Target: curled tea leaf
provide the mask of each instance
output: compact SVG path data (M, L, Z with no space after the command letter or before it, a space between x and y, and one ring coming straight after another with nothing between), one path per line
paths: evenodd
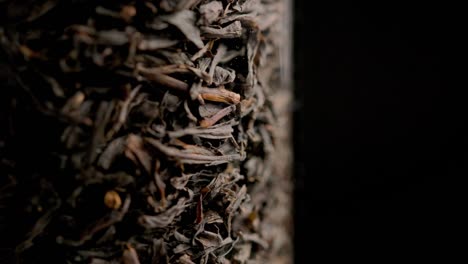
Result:
M214 22L220 17L224 10L222 3L219 1L210 1L212 2L207 2L207 3L200 6L200 11L202 22L202 24L208 25L213 23Z
M205 26L201 27L202 35L208 38L236 38L241 37L242 33L242 26L240 21L234 21L234 22L230 24L225 27L219 28L212 26Z
M175 26L191 41L199 48L203 48L204 45L200 35L200 30L195 26L196 16L194 12L189 10L183 10L178 12L168 15L161 17L161 19Z
M128 245L126 249L124 250L122 258L122 262L125 264L140 264L139 258L137 253L135 249L129 245Z
M151 38L147 38L140 41L138 45L138 49L144 51L150 51L155 50L172 47L178 43L178 41L160 37L152 36Z

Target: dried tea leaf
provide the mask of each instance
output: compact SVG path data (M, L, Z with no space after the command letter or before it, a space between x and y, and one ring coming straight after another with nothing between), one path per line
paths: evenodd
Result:
M170 112L176 112L179 106L182 102L178 96L173 95L168 92L166 92L162 100L161 105L162 109L164 109Z
M110 264L113 263L106 260L98 258L92 258L91 262L89 263L92 264Z
M226 140L217 150L221 153L225 155L227 155L240 152L240 148L238 143L235 140L233 136L229 138L231 140Z
M189 244L191 240L187 237L183 235L176 230L175 229L174 234L175 239L176 239L180 242L181 242Z
M157 159L155 164L154 171L154 181L159 192L161 199L161 206L164 207L166 206L166 184L165 184L159 171L160 169L160 161L158 160Z
M223 109L223 108L221 105L217 104L205 103L207 104L201 105L199 107L199 113L201 117L205 118L210 117L214 115Z
M255 24L256 22L256 18L255 20L256 14L254 13L233 13L219 19L219 23L222 24L231 23L229 22L236 21L244 22L247 24Z
M114 45L119 46L127 44L129 41L129 37L127 33L125 32L120 31L116 30L108 30L106 31L99 31L97 34L96 40L97 44L104 45Z
M185 65L192 66L193 68L194 65L190 58L190 57L187 53L183 52L172 52L164 50L160 50L158 53L164 56L170 63L170 64L177 65Z
M190 244L180 244L176 246L173 251L175 254L179 254L188 250L192 247L191 246Z
M175 189L179 190L183 190L187 184L188 182L188 181L192 175L186 175L184 174L180 177L175 177L171 178L171 184Z
M218 38L222 39L237 38L241 36L242 34L242 25L240 21L234 21L234 22L230 24L225 27L219 28L212 26L202 26L201 28L202 35L208 38Z
M120 155L125 151L126 145L125 146L126 141L125 138L121 137L114 140L108 144L108 145L100 156L97 162L98 165L102 168L106 170L109 169L112 164L116 159L119 155Z
M153 239L153 245L152 249L153 253L152 258L152 264L168 264L169 262L169 258L167 255L166 242L165 244L164 239Z
M56 7L59 2L58 0L49 0L45 1L40 1L40 3L36 3L31 7L29 7L29 15L26 20L26 21L31 22L39 18L47 13L55 7ZM10 5L9 7L13 9L15 5ZM14 13L14 11L9 11L11 12L7 12L7 14L12 13Z
M179 216L185 209L186 198L182 198L178 200L177 204L160 214L156 215L143 215L139 217L139 224L146 228L150 229L157 228L163 228L173 223L175 217Z
M130 134L127 138L126 142L126 146L125 155L130 159L136 164L138 164L142 166L148 174L151 174L152 162L152 158L144 148L143 141L143 139L139 136L132 134Z
M148 79L148 80L153 81L161 85L181 91L187 91L189 87L189 85L185 82L179 80L175 78L157 71L153 71L147 70L143 68L138 69L142 74L142 75Z
M207 3L200 6L201 22L202 24L207 25L211 24L216 21L217 21L219 17L220 17L224 10L222 3L219 1L212 1Z
M136 250L132 247L128 246L128 248L124 250L122 258L122 262L125 264L140 264L140 263Z
M167 48L171 47L177 44L178 42L177 40L173 40L156 36L152 36L151 38L147 38L140 41L138 45L138 49L144 51L152 51L160 49Z
M244 233L241 235L243 240L246 241L250 242L254 242L259 245L265 249L266 249L269 247L268 242L260 238L260 236L256 233L252 234L246 233Z
M246 195L247 191L246 185L243 185L237 194L235 198L226 209L226 213L228 216L228 223L227 221L228 227L228 232L231 232L231 223L233 216L234 212L238 209L243 200L246 199Z
M63 113L69 113L78 110L82 104L85 100L86 96L82 91L78 91L71 97L70 97L62 108L61 111Z
M233 242L231 238L229 237L228 237L224 239L222 237L219 233L210 232L210 231L205 230L196 236L195 240L199 242L203 247L207 253L215 250L221 247L231 243Z
M207 70L210 66L212 62L212 59L210 58L202 58L198 60L198 68L202 71L206 72Z
M232 137L233 129L231 125L222 125L217 127L203 128L190 128L173 131L169 132L168 135L173 138L177 138L189 135L195 135L201 138L214 139L223 139Z
M183 10L169 15L167 15L160 18L165 21L175 26L192 42L199 48L203 48L204 45L200 35L200 30L195 26L196 16L194 12L189 10Z
M247 48L247 53L248 73L246 83L247 86L245 91L246 97L251 97L253 92L253 88L255 85L257 80L256 79L256 68L254 60L257 54L259 45L260 43L260 34L257 30L257 32L254 32L250 33L250 35L248 39Z
M205 100L216 102L221 102L231 104L236 104L240 102L240 95L236 93L227 90L223 87L219 88L207 88L203 87L198 90L198 91L201 97ZM217 83L215 79L214 81L215 85ZM215 77L216 75L216 70L215 72Z
M184 254L178 259L179 263L184 264L195 264L195 262L193 262L189 255L185 254Z
M204 218L205 218L205 221L207 224L222 223L224 222L221 216L216 212L212 210L208 210L210 211L207 211Z
M120 101L118 107L118 115L117 120L110 130L106 135L106 138L111 138L119 131L126 121L128 117L129 113L131 109L134 105L131 104L134 100L139 92L141 87L141 85L139 85L129 92L129 95L123 100L125 101ZM129 90L130 90L130 84L125 87Z
M30 248L34 243L34 239L40 235L47 227L51 222L52 218L61 205L61 201L57 201L57 203L46 210L34 224L33 228L28 232L28 238L20 243L19 244L16 248L17 251L20 252L24 251Z
M206 128L213 126L213 125L226 116L232 112L236 109L235 105L234 105L224 108L212 116L204 119L201 121L200 122L200 126Z
M236 10L237 11L245 13L247 12L259 10L260 0L239 0L233 5L232 9Z
M166 11L171 12L179 10L187 9L191 9L194 5L198 4L201 0L161 0L160 3L160 7Z
M207 165L212 166L237 160L241 160L244 158L237 154L230 155L218 156L208 150L204 153L210 153L210 155L199 154L191 153L187 153L176 148L170 147L163 144L159 141L151 138L145 138L145 141L158 150L163 153L168 157L178 160L180 163L193 164L203 164Z
M239 246L238 247L238 252L234 255L233 259L239 262L240 263L245 263L249 260L251 256L252 246L251 244L243 244Z
M227 47L223 45L220 45L217 50L215 57L211 61L209 73L210 79L207 83L210 85L212 84L213 77L218 63L220 62L226 53L227 51Z
M159 16L152 21L148 23L147 24L148 28L158 31L167 29L169 27L169 23L164 22Z
M212 82L213 80L213 84L215 84L217 86L234 82L235 78L236 75L234 70L232 69L224 68L217 66L216 65L214 72ZM240 99L239 97L238 101Z

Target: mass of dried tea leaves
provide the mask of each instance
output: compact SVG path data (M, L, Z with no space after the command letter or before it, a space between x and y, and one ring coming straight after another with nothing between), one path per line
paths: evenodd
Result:
M154 263L288 263L291 249L288 232L289 194L287 169L289 156L285 134L288 124L277 115L288 103L280 78L281 25L285 10L283 0L229 0L219 1L185 0L135 1L85 0L63 1L53 0L27 1L1 1L3 16L0 30L5 88L3 92L0 143L2 173L0 203L5 213L1 219L2 228L12 244L19 263Z

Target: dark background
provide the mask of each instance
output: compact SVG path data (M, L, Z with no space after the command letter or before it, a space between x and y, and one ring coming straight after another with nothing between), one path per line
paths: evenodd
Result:
M295 113L296 237L296 263L309 263L322 257L333 258L350 251L361 257L395 238L399 247L405 245L413 249L434 239L436 233L451 223L451 205L458 199L451 179L466 176L466 122L465 97L455 93L449 75L451 64L445 60L455 54L451 30L454 25L448 20L457 8L427 4L416 6L392 4L382 6L370 5L362 6L337 4L328 6L303 0L295 0L295 18L294 59L297 108ZM450 221L435 223L437 219L445 217ZM393 254L402 250L392 248Z

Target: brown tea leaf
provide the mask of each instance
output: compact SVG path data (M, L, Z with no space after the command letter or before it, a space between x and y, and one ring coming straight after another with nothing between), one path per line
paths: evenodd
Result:
M27 17L26 21L31 22L35 20L44 15L54 8L59 2L58 0L49 0L45 1L40 1L40 3L35 4L31 7L29 8L30 12L29 16Z
M213 23L214 22L220 17L224 10L222 3L219 1L212 1L207 3L200 6L200 12L202 21L201 25L202 24L208 25Z
M246 233L242 233L241 236L244 241L253 242L254 242L259 245L265 249L267 249L269 246L267 242L265 240L261 239L259 235L255 233L253 234Z
M223 109L223 106L219 104L206 103L202 105L201 104L198 108L199 114L202 118L205 118L213 116L217 113Z
M247 12L259 10L260 6L260 0L243 0L241 1L236 1L232 8L234 10L245 13Z
M177 138L189 135L195 135L202 138L215 139L221 139L233 137L232 136L233 129L231 125L222 125L220 126L216 126L218 127L213 126L209 128L190 128L174 131L169 132L168 135L172 138Z
M199 48L203 48L204 45L200 35L200 30L195 26L196 16L194 12L189 10L184 10L168 15L160 17L165 21L175 26L191 41Z
M122 258L122 262L125 264L140 264L140 263L136 250L132 247L128 245L127 247L128 248L124 250Z
M140 67L139 72L145 77L149 80L170 88L172 88L181 91L187 91L189 87L189 85L185 82L179 80L175 78L157 71L151 71Z
M148 154L144 148L143 143L144 143L142 138L136 135L131 134L127 137L126 144L127 149L126 147L125 153L126 157L130 159L136 164L138 164L142 166L148 174L151 174L151 167L152 159L150 155Z
M179 263L184 264L195 264L195 262L193 262L189 255L185 254L184 254L178 259Z
M208 127L212 126L227 115L234 111L237 108L233 105L232 105L221 110L212 116L204 119L200 122L200 126L204 128L208 128Z
M205 230L194 239L201 243L205 250L210 249L217 248L223 243L223 239L219 234L208 231Z
M192 8L192 7L197 4L202 0L161 0L160 3L160 7L166 11L171 12L179 10L188 9Z
M156 36L152 36L151 38L147 38L140 41L138 45L138 49L144 51L152 51L160 49L167 48L171 47L177 44L178 42L177 40L173 40L165 38L158 37Z
M227 69L217 66L216 65L213 75L212 82L217 86L234 82L235 78L235 71L232 69Z
M227 90L222 87L220 88L208 88L202 87L199 91L201 97L205 100L217 102L221 102L231 104L236 104L240 102L240 95L236 93ZM216 81L214 81L215 83L216 85Z
M156 215L144 215L140 216L138 220L139 224L146 228L150 229L159 228L163 228L173 223L175 217L179 216L185 209L186 198L182 198L178 200L177 204L165 211L160 214Z
M120 155L124 152L125 148L125 139L123 138L118 138L109 143L109 144L100 156L97 162L98 165L104 169L109 169L111 165L119 155Z
M170 147L163 144L159 141L151 138L145 138L145 141L158 150L163 153L168 157L175 159L181 163L192 164L204 164L212 166L237 160L242 160L241 156L237 154L220 156L217 156L213 153L207 150L206 149L206 153L210 153L210 155L197 154L191 153L187 153L176 148Z
M202 26L201 28L202 35L208 38L219 38L223 39L236 38L240 37L242 34L242 26L240 21L234 21L234 22L225 27L221 28L219 28L212 26Z
M167 255L166 242L165 244L164 239L153 239L153 246L152 250L153 250L152 260L152 264L167 264L169 263L169 259Z
M102 45L114 45L119 46L127 44L129 41L129 35L125 32L120 31L116 30L109 30L105 31L99 31L97 34L96 39L96 43Z

